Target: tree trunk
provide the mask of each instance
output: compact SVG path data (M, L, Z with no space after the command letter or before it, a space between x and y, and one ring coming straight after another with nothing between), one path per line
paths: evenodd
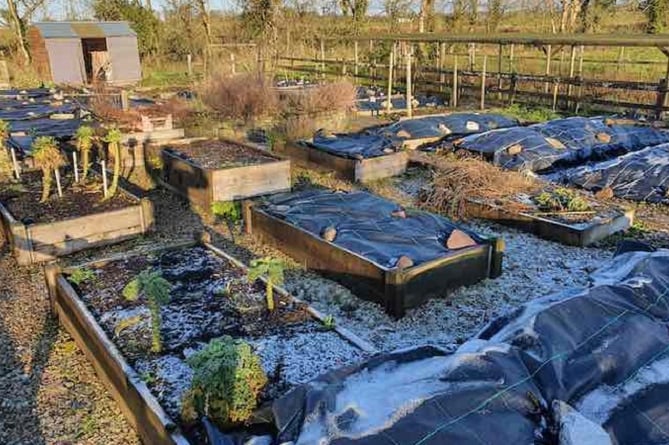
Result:
M24 20L19 16L15 0L7 0L8 10L11 24L18 42L20 52L26 64L30 64L31 60L26 41Z
M49 169L42 169L43 179L43 187L42 194L40 202L46 202L50 195L51 185L52 181L51 170Z

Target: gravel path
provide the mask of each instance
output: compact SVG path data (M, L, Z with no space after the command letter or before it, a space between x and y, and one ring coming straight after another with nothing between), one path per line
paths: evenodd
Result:
M0 443L5 445L78 444L131 445L140 443L136 435L125 420L116 404L96 376L92 367L70 337L59 327L51 315L41 267L19 267L8 253L4 238L0 238Z

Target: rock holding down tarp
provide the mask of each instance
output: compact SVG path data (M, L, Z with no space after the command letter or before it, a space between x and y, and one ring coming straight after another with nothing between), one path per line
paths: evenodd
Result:
M411 259L413 266L446 256L449 252L472 245L485 243L483 238L474 233L460 228L445 218L431 213L418 211L404 212L405 217L400 217L399 207L396 203L363 191L342 192L321 189L274 195L266 198L263 210L272 215L317 236L332 242L336 245L356 253L384 267L390 268L397 267L400 259L405 256ZM457 232L462 232L455 240L450 237Z
M492 129L513 127L519 124L517 120L496 114L460 113L455 113L420 117L402 120L390 125L366 130L358 133L326 135L319 132L314 135L313 139L306 143L310 146L342 157L355 158L371 158L385 155L400 150L409 141L437 141L443 138L451 138L488 131Z
M330 444L358 444L381 445L412 444L418 445L471 444L534 444L542 424L542 401L516 351L507 345L498 345L486 342L476 342L464 345L454 354L429 346L379 355L362 364L334 371L298 388L273 404L273 409L279 434L277 443L292 441L297 445Z

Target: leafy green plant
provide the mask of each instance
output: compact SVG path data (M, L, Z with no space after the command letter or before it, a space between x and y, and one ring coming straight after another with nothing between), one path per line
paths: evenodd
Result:
M241 220L241 206L238 202L230 201L216 201L211 206L211 211L216 219L225 221L233 241L234 243L234 225Z
M502 113L512 117L514 117L522 121L533 122L543 122L559 118L559 114L548 108L528 108L517 104L514 104L502 110Z
M261 365L261 361L248 343L225 336L211 341L207 346L187 359L188 365L192 367L194 375L190 388L184 396L182 407L184 419L193 421L204 414L222 426L234 425L248 420L257 406L258 395L268 381Z
M57 141L52 137L41 136L35 139L32 145L32 155L36 166L41 169L43 176L43 190L40 202L46 202L49 197L53 179L52 176L54 170L66 164L66 161L59 149Z
M83 125L80 126L75 134L76 140L76 147L80 154L82 166L82 181L86 180L90 164L90 156L94 143L94 131L92 127Z
M161 272L155 271L145 270L127 284L122 291L123 297L130 301L136 301L141 295L146 298L151 316L152 338L152 352L159 353L162 349L162 345L160 333L161 323L161 315L160 310L161 306L169 302L171 285L167 280L163 278Z
M324 317L322 321L322 323L325 329L330 330L334 330L336 326L336 322L334 317L331 315L327 315L329 316Z
M264 277L266 281L266 292L267 306L269 311L274 311L275 305L273 291L274 290L273 286L283 284L284 278L284 263L277 259L269 257L264 258L251 261L251 266L248 271L248 278L251 282L255 281L261 277Z
M545 191L534 197L534 201L542 211L562 211L577 212L588 211L590 207L587 201L580 196L575 191L562 187L561 187L551 191Z
M94 281L97 277L94 271L86 268L79 268L72 272L69 276L69 281L78 286L83 283Z
M121 146L122 132L117 128L112 126L108 131L103 140L103 141L107 143L109 151L114 159L113 177L111 186L108 191L108 197L110 198L114 196L117 192L121 168Z

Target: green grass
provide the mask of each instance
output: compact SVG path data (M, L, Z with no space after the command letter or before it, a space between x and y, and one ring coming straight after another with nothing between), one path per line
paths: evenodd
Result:
M523 122L543 122L560 118L560 114L548 108L542 107L530 108L515 104L513 105L499 110L499 112L508 116L513 117Z

